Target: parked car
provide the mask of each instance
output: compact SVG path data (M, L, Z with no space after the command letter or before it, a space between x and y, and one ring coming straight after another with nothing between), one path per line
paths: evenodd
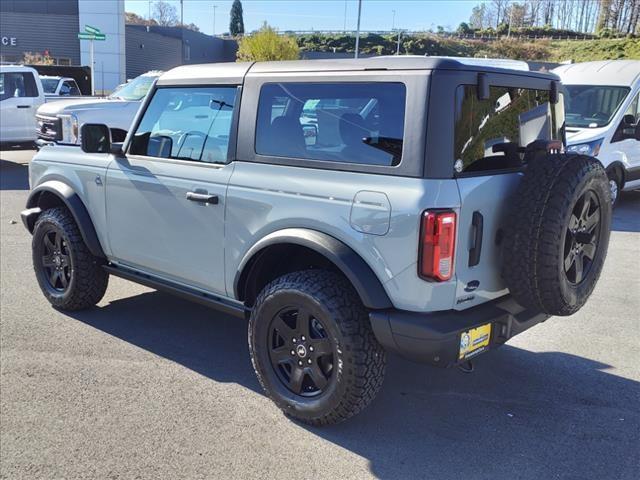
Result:
M22 219L31 234L35 275L46 300L61 310L90 308L103 298L110 274L170 292L248 320L249 351L258 378L266 393L286 414L312 425L332 424L355 415L371 402L382 386L387 350L436 366L469 366L470 360L554 315L572 315L584 305L598 280L607 252L611 215L611 199L605 170L594 157L561 154L564 114L556 75L463 64L452 59L410 58L387 60L378 59L218 64L177 67L161 76L142 105L124 145L112 142L107 125L83 124L82 147L44 147L30 163L30 192ZM305 137L304 124L315 118L316 137Z
M82 94L75 80L71 77L49 76L40 76L44 91L46 97L73 96L81 96Z
M0 65L0 144L12 144L33 142L36 138L35 130L36 122L34 116L36 110L44 101L44 92L37 71L29 67L18 65Z
M38 127L38 137L40 145L52 142L61 144L80 145L80 126L84 123L102 123L109 126L113 141L123 141L130 125L142 101L154 82L162 72L152 71L139 76L115 91L106 98L94 98L61 100L44 104L38 110L36 116Z
M560 76L564 86L564 96L566 116L567 151L596 156L605 167L609 178L611 194L614 204L618 201L620 191L640 188L640 61L624 60L610 60L563 65L553 71Z

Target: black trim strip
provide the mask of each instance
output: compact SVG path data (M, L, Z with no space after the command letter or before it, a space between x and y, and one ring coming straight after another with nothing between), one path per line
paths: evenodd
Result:
M147 274L123 267L110 264L103 267L108 273L160 291L166 292L177 296L209 307L228 314L241 318L245 318L245 314L250 311L243 307L234 305L220 297L171 283L167 281L159 279Z

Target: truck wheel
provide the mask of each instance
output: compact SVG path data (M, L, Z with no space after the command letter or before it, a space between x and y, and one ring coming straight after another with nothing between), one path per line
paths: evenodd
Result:
M617 205L620 194L622 190L622 176L618 168L615 167L607 172L611 197L612 206L614 207Z
M594 289L602 269L608 248L611 217L611 197L608 178L601 164L595 158L584 156L548 155L529 164L521 183L512 202L512 208L504 229L503 258L503 277L513 297L522 305L552 315L571 315L583 306Z
M249 345L253 366L265 393L288 415L310 425L324 425L338 423L358 413L372 401L382 386L386 361L384 350L374 337L366 311L353 287L340 275L324 270L308 270L284 275L268 284L258 296L249 320Z
M108 274L101 266L99 260L90 253L70 212L65 207L56 207L45 211L40 215L35 225L32 240L32 251L34 270L40 287L46 298L54 307L64 310L81 310L95 305L102 299L108 284Z

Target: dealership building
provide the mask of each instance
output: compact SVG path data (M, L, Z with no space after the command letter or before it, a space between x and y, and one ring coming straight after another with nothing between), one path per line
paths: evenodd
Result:
M78 39L78 33L83 32L86 26L97 28L106 37L104 41L94 41L94 79L96 92L110 92L118 85L149 70L166 70L182 64L234 61L237 47L235 40L214 37L180 27L126 25L124 0L0 0L0 63L22 63L26 53L48 55L55 65L90 65L90 41Z

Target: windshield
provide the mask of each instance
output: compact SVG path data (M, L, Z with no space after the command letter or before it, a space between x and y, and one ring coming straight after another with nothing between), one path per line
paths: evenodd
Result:
M42 84L44 92L45 93L54 94L59 83L59 79L55 78L43 78L41 77Z
M565 115L567 127L587 127L592 128L603 127L609 123L620 106L623 102L630 90L628 87L612 86L577 85L565 85Z
M157 77L148 75L144 75L136 78L114 91L108 98L130 101L138 101L145 97L150 88Z

